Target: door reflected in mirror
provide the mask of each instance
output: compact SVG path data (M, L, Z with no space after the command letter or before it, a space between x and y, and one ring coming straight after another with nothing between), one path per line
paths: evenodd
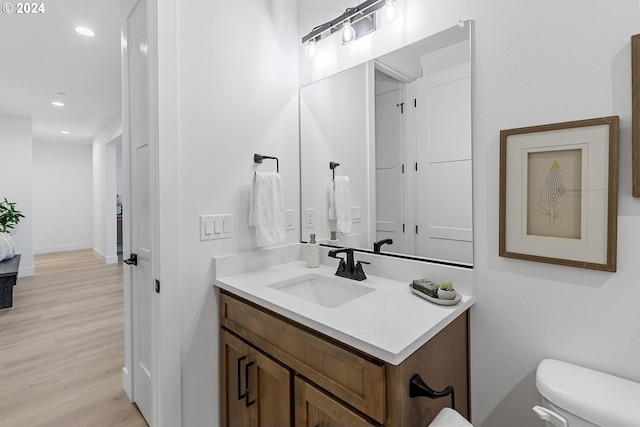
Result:
M302 241L306 242L310 233L316 234L319 243L469 266L473 264L472 215L471 24L458 25L381 57L302 87L300 91L300 124ZM330 162L338 163L340 167L330 168Z

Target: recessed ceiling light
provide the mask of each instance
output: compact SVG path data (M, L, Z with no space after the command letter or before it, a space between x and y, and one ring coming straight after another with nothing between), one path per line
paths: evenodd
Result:
M61 134L66 135L70 134L70 132L68 131L60 131Z
M64 103L58 101L54 101L53 103L52 101L52 105L56 106L61 107L65 105Z
M75 30L78 33L85 36L93 37L95 34L91 29L84 27L76 27Z

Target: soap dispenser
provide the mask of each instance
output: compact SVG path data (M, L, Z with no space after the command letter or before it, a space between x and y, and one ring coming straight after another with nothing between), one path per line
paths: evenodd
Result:
M319 245L316 241L315 234L310 234L309 241L307 245L307 267L312 268L319 267Z

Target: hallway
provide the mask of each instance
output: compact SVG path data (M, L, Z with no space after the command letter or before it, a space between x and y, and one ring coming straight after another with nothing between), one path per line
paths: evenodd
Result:
M0 310L0 427L60 426L71 427L104 426L147 426L135 405L129 402L121 385L121 371L124 363L122 263L105 265L89 250L35 255L36 275L19 279L14 291L13 307Z

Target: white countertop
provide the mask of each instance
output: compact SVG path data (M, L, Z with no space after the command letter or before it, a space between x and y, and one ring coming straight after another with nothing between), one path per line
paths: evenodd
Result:
M398 365L451 322L474 304L473 297L463 295L458 305L450 306L436 305L412 293L408 283L367 274L367 280L354 283L376 289L374 291L334 308L327 308L269 287L269 285L311 273L335 277L335 267L321 265L317 268L307 268L305 261L295 261L250 271L216 278L214 285L355 348L390 364Z

